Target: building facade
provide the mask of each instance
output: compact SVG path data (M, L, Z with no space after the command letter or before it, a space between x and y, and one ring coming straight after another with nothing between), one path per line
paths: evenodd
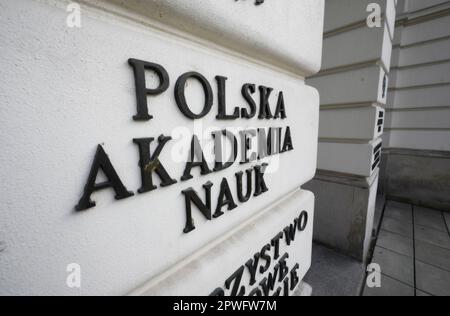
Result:
M319 99L317 90L305 84L305 77L319 72L321 58L324 2L316 0L286 1L220 1L198 0L109 1L20 0L0 2L2 71L0 76L2 167L0 238L2 242L0 295L290 295L296 293L310 266L314 212L314 195L299 188L313 177L316 170Z
M437 209L450 210L449 192L450 168L449 158L450 144L449 130L450 124L450 112L447 104L449 99L449 62L450 56L449 41L450 5L448 1L402 1L398 15L387 106L387 118L385 134L384 168L382 174L382 191L391 198L403 201L410 201L415 204Z
M391 281L411 293L447 294L450 277L450 111L450 1L436 0L87 0L6 0L0 2L1 49L0 96L0 179L0 295L259 296L310 296L312 288L303 282L311 270L318 275L312 254L319 245L354 263L364 279L367 264L379 260L389 251L377 239L387 200L401 231L407 230L408 246L404 254L394 253L411 266L401 271L407 281ZM417 213L423 222L432 210L436 221L422 231L436 229L432 260L427 262L427 269L440 269L436 284L417 285L414 265L428 259L414 249ZM400 266L387 260L383 271Z

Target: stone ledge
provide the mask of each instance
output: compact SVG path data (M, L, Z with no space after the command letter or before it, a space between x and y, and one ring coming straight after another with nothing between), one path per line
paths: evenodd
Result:
M316 176L315 176L314 180L321 181L336 183L346 185L362 188L370 188L375 180L376 180L379 174L379 169L378 167L370 177L365 177L354 175L335 172L323 170L317 170Z

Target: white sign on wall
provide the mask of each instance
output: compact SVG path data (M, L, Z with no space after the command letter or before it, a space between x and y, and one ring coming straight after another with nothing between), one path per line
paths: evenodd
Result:
M249 1L222 3L201 0L182 5L177 1L101 1L81 3L81 27L67 27L67 1L17 1L2 2L0 43L4 59L0 80L0 123L2 127L1 178L13 181L1 185L0 203L4 208L0 222L2 238L7 246L1 253L0 294L92 295L129 293L145 282L159 280L175 267L191 263L197 253L210 249L207 260L214 260L211 245L226 241L230 276L258 252L278 234L293 225L296 252L280 237L280 257L271 256L272 265L245 291L248 295L270 273L274 273L276 263L288 252L289 280L301 279L309 266L314 197L297 189L314 176L317 156L319 97L316 90L305 85L303 76L319 70L320 60L323 1L302 0L287 8L288 1L267 1L256 7ZM226 286L225 274L202 267L211 277L196 294L207 295L222 287L225 296L233 294ZM267 25L259 22L278 19L273 10L291 17L277 25L289 31L271 43ZM219 13L228 25L245 24L222 32L208 28ZM242 229L253 233L243 236L246 246L227 245ZM158 287L158 293L177 293L176 289ZM224 35L227 40L211 39L213 33ZM162 11L160 20L152 15L158 7ZM27 18L11 20L21 11ZM286 276L273 286L276 293ZM294 193L290 203L278 204ZM240 19L242 15L252 16L251 21ZM261 228L248 228L260 221ZM80 279L71 278L78 270ZM294 33L296 41L288 41ZM309 216L304 228L305 214ZM266 220L273 217L272 225Z

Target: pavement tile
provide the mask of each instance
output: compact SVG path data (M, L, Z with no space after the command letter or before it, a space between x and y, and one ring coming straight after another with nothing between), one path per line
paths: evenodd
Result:
M364 288L363 296L415 296L450 296L450 213L435 210L392 201L388 201L385 210L376 246L374 252L372 262L380 265L382 273L382 288Z
M432 295L416 289L416 296L428 297L432 296Z
M381 288L370 288L366 286L364 290L363 296L414 296L415 294L414 288L407 285L389 277L385 275L381 275Z
M381 272L386 275L414 287L414 262L413 258L401 255L391 251L382 248L376 247L374 253L372 263L380 264Z
M390 232L399 234L401 235L412 239L413 237L413 225L412 223L404 222L387 217L384 217L382 225L382 229Z
M444 212L443 213L447 227L449 234L450 232L450 213Z
M435 229L443 232L447 232L447 229L442 212L431 209L420 207L414 206L414 222L415 224Z
M365 265L356 260L336 252L323 246L313 243L312 265L309 271L303 280L312 286L313 290L312 296L356 296L360 295L366 272Z
M445 270L450 271L450 250L446 249L418 240L417 240L415 244L416 255L416 259L421 261L435 266Z
M381 229L376 245L383 248L393 251L406 256L413 257L414 252L413 247L413 240L403 236L385 231Z
M375 211L374 216L374 224L373 228L377 233L378 231L379 226L381 223L384 207L386 202L385 197L384 197L381 195L377 195Z
M412 223L413 222L412 211L412 206L408 204L400 203L398 202L388 201L386 206L385 213L385 217L387 217L398 220L404 222Z
M450 272L443 270L421 262L416 260L416 287L420 290L433 295L438 296L450 296Z
M450 237L448 233L443 232L426 227L417 225L416 227L415 225L415 239L418 240L426 242L446 249L450 249Z

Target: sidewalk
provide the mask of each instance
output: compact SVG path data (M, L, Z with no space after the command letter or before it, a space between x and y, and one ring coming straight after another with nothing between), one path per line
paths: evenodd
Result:
M313 247L312 264L311 268L303 280L312 287L312 296L359 296L363 287L365 275L365 266L360 262L314 242Z
M364 291L364 296L450 296L450 214L402 203L388 201L383 216L381 228L375 248L372 262L380 265L382 273L381 288L370 289L366 287Z

